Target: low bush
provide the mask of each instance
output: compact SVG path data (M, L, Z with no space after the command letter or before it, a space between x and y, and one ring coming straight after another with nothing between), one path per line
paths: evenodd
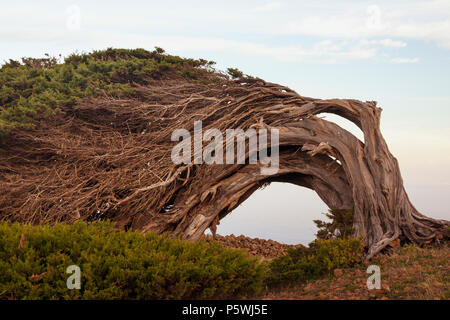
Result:
M363 247L360 240L348 238L350 239L314 240L309 247L300 247L288 250L287 254L279 257L271 261L269 274L266 281L269 286L278 286L293 282L299 282L316 279L331 273L334 269L339 268L349 267L360 262L363 252Z
M254 258L249 257L243 250L226 249L216 243L196 242L187 242L150 233L144 235L137 232L115 230L113 224L108 222L76 223L72 225L58 224L51 226L32 226L2 222L0 226L0 299L185 299L232 298L256 294L260 291L267 272L266 266ZM78 265L81 270L81 289L68 290L66 282L69 275L66 271L69 265Z

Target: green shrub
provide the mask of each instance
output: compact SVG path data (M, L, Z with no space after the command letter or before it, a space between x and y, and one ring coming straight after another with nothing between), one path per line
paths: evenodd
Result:
M236 68L227 68L227 72L233 79L237 79L245 77L244 76L243 72Z
M312 242L309 247L300 247L293 249L289 249L286 255L277 258L271 261L269 275L267 279L267 285L276 286L294 282L302 282L319 278L330 273L333 269L348 267L360 262L363 252L363 248L360 240L352 239L344 239L322 240L319 239Z
M249 257L244 251L224 248L215 243L209 244L203 241L197 242L187 242L150 233L143 235L137 232L116 231L110 222L76 223L72 225L58 224L51 226L31 226L19 224L11 224L3 222L0 226L0 299L177 299L226 298L257 294L261 289L266 272L266 266L260 263L257 259ZM66 268L70 265L78 265L81 269L81 289L67 289L66 280L71 275L66 273Z
M328 213L325 213L326 217L331 220L331 222L327 222L319 220L313 220L316 225L319 229L316 235L318 239L348 238L352 235L353 231L353 223L354 213L353 209L349 210L343 209L330 209Z
M161 48L155 48L154 52L142 49L109 49L94 52L87 54L73 54L69 56L60 64L54 57L39 58L23 58L21 62L11 60L0 67L0 136L4 135L14 128L29 128L34 126L37 120L50 117L60 113L62 109L70 109L79 99L87 96L102 95L106 94L115 96L136 97L140 96L135 84L147 85L149 79L158 79L163 77L178 76L192 80L206 82L210 77L212 61L188 59L166 54Z

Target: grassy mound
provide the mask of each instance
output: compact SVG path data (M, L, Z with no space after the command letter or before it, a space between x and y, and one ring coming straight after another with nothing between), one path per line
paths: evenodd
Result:
M73 54L69 56L60 64L56 58L49 57L37 59L33 58L23 58L21 62L11 60L0 68L0 136L15 128L28 128L33 127L38 119L47 118L75 105L79 99L87 96L108 95L123 97L135 97L138 93L135 85L148 85L148 80L180 77L195 81L210 81L214 73L211 67L215 62L202 60L188 59L166 54L163 49L157 48L153 51L147 51L143 49L110 49L84 54Z
M106 222L91 223L59 224L52 226L32 226L17 224L0 223L0 299L186 299L229 298L256 294L261 290L267 267L254 258L249 257L244 251L223 248L217 244L209 244L205 242L185 242L175 239L171 239L151 233L143 235L137 232L115 230L113 224ZM81 270L81 289L68 289L66 283L68 276L66 270L69 265L78 265Z

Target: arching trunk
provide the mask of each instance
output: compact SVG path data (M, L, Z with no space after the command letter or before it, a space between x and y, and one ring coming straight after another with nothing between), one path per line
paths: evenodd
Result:
M379 127L381 109L377 108L375 102L362 102L350 100L315 100L300 106L285 107L284 112L307 115L299 121L288 122L280 126L264 126L268 129L275 128L280 129L280 171L272 176L261 175L259 166L246 165L236 166L217 166L213 171L218 174L207 179L193 182L199 184L188 193L179 192L178 202L168 215L170 224L163 220L159 223L150 222L144 229L158 229L168 231L185 239L199 239L207 228L211 228L214 232L219 221L246 199L263 184L278 181L292 183L315 190L323 201L331 208L346 209L354 208L354 236L363 238L368 248L367 258L370 258L395 239L402 238L418 243L426 243L444 236L448 237L449 222L425 217L416 210L409 200L404 188L397 160L390 153ZM364 143L350 133L335 124L314 116L322 112L335 113L355 123L364 132Z

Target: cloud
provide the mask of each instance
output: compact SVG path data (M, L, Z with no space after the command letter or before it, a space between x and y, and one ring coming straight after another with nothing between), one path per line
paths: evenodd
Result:
M361 4L348 0L340 2L326 1L297 2L289 0L261 2L260 7L253 3L231 0L226 5L205 1L195 10L187 3L181 3L168 11L169 4L162 2L150 5L146 4L138 11L129 6L104 6L105 2L80 2L81 22L79 30L68 30L66 26L68 17L65 6L51 7L32 5L7 7L0 11L0 43L12 53L11 44L17 47L33 46L37 48L49 46L64 46L74 48L99 48L107 46L128 47L151 47L156 44L171 50L197 52L228 52L271 57L281 61L303 61L323 63L335 63L357 60L371 59L375 57L389 61L390 49L402 49L408 46L409 39L431 41L444 48L450 49L450 1L433 0L427 1L389 2L385 0L379 0L376 5ZM270 19L264 19L255 11L270 13ZM145 10L149 6L153 10Z
M226 52L251 56L265 56L273 58L279 61L291 62L336 63L341 61L360 60L368 59L375 56L377 52L375 48L366 48L356 45L351 47L345 43L339 43L329 40L320 41L315 43L309 47L297 46L293 45L289 46L272 46L255 42L230 40L221 38L189 37L145 37L137 36L127 36L128 41L140 43L156 43L169 50L189 50L207 52ZM120 39L118 42L123 43Z
M268 12L272 11L281 7L283 5L279 2L269 2L261 6L255 8L254 11L261 12Z
M399 4L384 2L378 5L353 7L350 11L348 6L341 6L347 9L334 8L332 15L326 11L322 14L308 15L285 23L277 30L280 34L317 36L341 39L356 39L380 37L390 37L433 41L443 48L450 49L450 1L433 0L435 1L410 1ZM403 43L386 39L381 45L393 47L404 47Z
M360 44L363 46L368 46L370 45L387 47L396 48L402 48L407 46L407 43L402 41L398 41L390 39L374 40L370 40L364 39L360 41Z
M391 39L382 39L384 40L379 40L378 43L386 47L392 47L399 48L406 47L407 45L407 43L402 41L395 41Z
M407 63L415 63L419 62L419 58L393 58L391 61L395 63L402 63L400 64Z

